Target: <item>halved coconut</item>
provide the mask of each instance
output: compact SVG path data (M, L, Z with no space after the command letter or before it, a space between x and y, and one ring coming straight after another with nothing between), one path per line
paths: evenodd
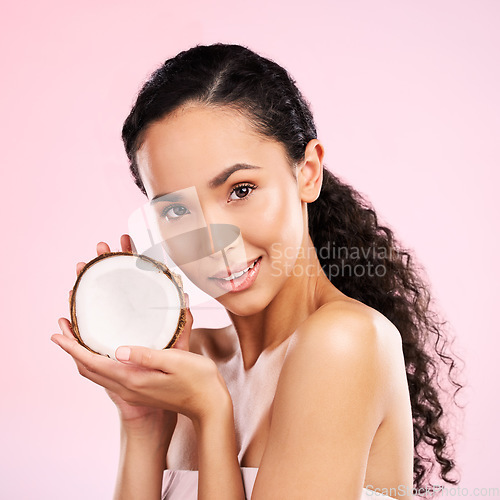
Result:
M120 252L102 254L86 264L78 276L70 300L71 320L74 334L79 343L91 351L115 359L115 350L121 345L137 345L159 350L172 347L183 330L186 320L186 310L181 278L161 263L144 255Z

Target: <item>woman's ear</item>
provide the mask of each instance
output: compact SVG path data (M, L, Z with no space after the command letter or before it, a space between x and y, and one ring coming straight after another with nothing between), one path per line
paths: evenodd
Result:
M304 159L298 168L298 181L299 195L302 201L309 203L314 202L319 196L321 189L323 178L323 165L324 149L322 145L317 139L313 139L307 144L304 155Z

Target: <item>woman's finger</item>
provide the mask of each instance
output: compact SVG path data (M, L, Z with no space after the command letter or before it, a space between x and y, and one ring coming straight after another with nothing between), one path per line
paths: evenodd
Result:
M81 362L90 372L98 374L125 386L130 379L134 377L139 377L143 375L144 369L139 366L133 366L120 363L115 360L103 355L93 353L81 345L76 339L73 334L70 322L65 318L60 318L58 322L63 334L56 334L52 335L51 339L74 358L75 362Z
M119 378L124 378L126 377L119 373L125 367L121 364L110 358L98 354L94 354L84 347L73 337L73 339L69 333L67 328L63 328L64 334L53 334L50 339L55 343L70 355L71 355L79 368L83 368L88 373L94 374L98 377L103 377L119 383Z
M84 262L78 262L76 265L76 271L77 277L85 266L87 264Z
M120 239L121 246L123 252L128 252L132 253L132 248L131 239L129 235L127 234L123 234Z
M123 398L127 398L130 391L124 388L123 384L114 379L101 374L96 368L87 366L78 357L74 357L72 353L76 352L74 344L70 344L77 341L68 338L66 333L65 335L55 334L50 338L64 350L71 355L77 367L79 373L86 378L99 385L114 392Z
M191 354L184 351L170 349L156 350L141 346L119 346L115 352L115 356L117 360L127 364L133 364L140 367L145 368L162 371L165 373L173 373L178 371L185 358L183 358L184 354Z
M88 369L88 367L78 360L74 358L73 359L76 365L79 373L86 378L99 385L117 394L122 398L126 398L127 389L120 383L113 379L105 376L96 371L92 371Z
M108 253L111 251L109 246L107 243L103 242L99 242L96 247L97 253L99 255L103 254L104 253Z
M58 323L59 326L62 332L66 337L70 339L74 339L76 338L73 332L72 326L70 322L65 318L59 318Z
M81 375L95 383L111 391L130 404L137 405L156 406L157 401L148 396L148 391L143 392L149 387L155 390L166 388L165 379L167 375L163 372L149 369L131 364L120 363L110 358L92 353L79 344L75 339L67 338L67 328L65 334L55 334L50 338L72 357Z

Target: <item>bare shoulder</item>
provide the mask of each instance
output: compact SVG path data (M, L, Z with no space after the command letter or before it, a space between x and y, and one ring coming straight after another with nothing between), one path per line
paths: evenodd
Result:
M355 498L363 485L370 451L375 435L390 411L392 396L391 384L394 377L392 362L398 355L400 341L398 331L387 318L361 303L347 298L325 303L314 312L296 329L290 341L278 382L273 404L268 442L261 462L252 497L256 499L292 496L304 498L331 498L331 491L337 491L337 498ZM316 480L308 481L313 476Z
M295 349L316 346L317 349L326 348L344 355L349 354L363 353L367 355L376 356L391 347L390 352L395 353L401 350L402 341L400 333L394 324L386 317L374 309L354 299L347 298L327 302L320 307L301 324L290 341Z
M190 351L199 354L209 357L217 361L228 357L235 351L235 338L233 325L219 328L196 328L191 331L190 342Z
M401 377L405 373L401 334L390 320L374 309L358 301L347 298L326 303L309 316L299 327L292 336L283 368L281 388L286 391L285 385L296 384L295 377L289 374L300 373L312 383L319 377L336 379L338 383L342 383L353 391L369 389L376 398L376 412L382 420L387 413L390 403L390 399ZM323 387L325 398L331 389L327 383ZM357 387L353 383L354 378L365 381ZM358 397L359 393L351 392L352 397Z

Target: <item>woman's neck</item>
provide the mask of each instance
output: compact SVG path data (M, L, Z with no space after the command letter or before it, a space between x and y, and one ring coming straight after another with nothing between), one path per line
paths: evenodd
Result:
M277 348L291 336L299 325L325 302L325 296L332 294L342 295L328 279L321 267L309 235L307 234L304 251L300 251L294 269L307 269L308 273L292 272L282 288L265 309L255 314L247 316L239 316L228 310L228 314L235 328L238 338L245 372L251 370L263 352L269 353Z

